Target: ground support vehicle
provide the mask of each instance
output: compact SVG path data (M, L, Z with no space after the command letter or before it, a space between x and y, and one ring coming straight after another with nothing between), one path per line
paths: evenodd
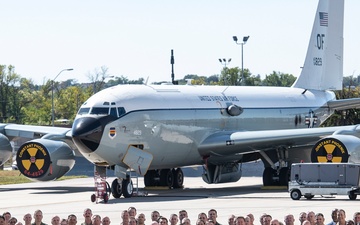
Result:
M296 163L291 166L290 182L289 180L288 190L293 200L298 200L303 196L307 199L311 199L316 195L326 196L341 195L348 195L350 200L355 200L360 192L360 164L350 163Z

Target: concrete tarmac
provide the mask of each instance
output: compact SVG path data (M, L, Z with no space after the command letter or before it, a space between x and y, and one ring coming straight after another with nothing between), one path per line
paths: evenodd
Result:
M54 214L66 219L69 214L75 214L78 218L78 225L83 221L83 210L90 207L94 214L98 214L103 217L109 216L113 224L121 224L120 214L122 210L127 209L131 206L137 207L138 213L144 213L146 217L146 225L151 223L150 215L153 210L159 211L161 215L169 218L170 214L177 213L182 209L187 210L192 223L194 225L198 214L213 208L218 211L218 221L223 225L227 224L227 219L230 214L238 216L252 213L255 217L255 224L259 224L259 218L264 212L282 221L284 216L290 213L294 215L298 225L298 216L300 212L314 211L315 213L322 212L325 216L325 224L331 221L330 215L333 208L343 208L347 213L347 219L351 219L354 212L360 211L359 200L349 200L348 196L324 197L316 196L311 200L302 199L297 201L291 199L287 190L264 190L261 185L262 181L261 177L245 177L235 183L211 185L204 183L200 177L185 177L184 189L170 190L146 190L148 196L140 196L124 199L126 198L115 199L111 196L108 203L104 204L101 199L96 203L91 202L90 197L95 191L94 178L84 178L61 181L43 182L0 186L0 213L8 211L21 222L24 214L29 213L33 214L36 209L42 209L44 216L44 222L50 224L51 218ZM139 188L140 194L144 193L143 179L139 178ZM114 178L108 178L110 184Z

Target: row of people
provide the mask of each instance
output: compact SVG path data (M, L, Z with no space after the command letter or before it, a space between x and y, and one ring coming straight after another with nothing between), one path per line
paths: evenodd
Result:
M159 211L153 211L151 214L151 225L191 225L192 223L186 210L182 210L177 214L171 214L169 219L160 215ZM5 212L0 218L0 225L47 225L42 221L43 215L41 210L35 210L33 217L35 221L32 223L32 217L30 213L25 214L23 218L24 224L11 216L10 212ZM146 219L144 213L137 214L137 211L135 207L131 207L127 210L123 210L121 213L121 225L145 225ZM326 225L360 225L360 212L355 212L352 220L346 220L346 214L344 210L340 209L334 209L331 214L332 221ZM309 213L301 212L299 215L299 219L300 225L325 225L325 219L323 213L307 212ZM84 222L80 225L110 225L110 218L106 216L102 218L100 215L93 215L92 210L88 208L83 211ZM293 215L289 214L285 216L283 222L278 219L273 219L271 215L263 214L260 218L260 225L295 225L295 219ZM217 220L217 212L215 209L211 209L206 213L199 213L195 225L221 225ZM228 225L254 225L254 217L252 213L245 216L240 216L230 215L227 221ZM77 225L77 215L71 214L66 218L61 219L58 215L51 218L51 225Z

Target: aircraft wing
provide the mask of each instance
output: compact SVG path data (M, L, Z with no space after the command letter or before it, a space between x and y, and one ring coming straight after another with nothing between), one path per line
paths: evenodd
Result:
M32 139L38 138L55 139L71 139L71 128L58 127L46 126L21 125L16 124L0 124L0 131L9 137L20 137Z
M356 108L360 108L360 98L352 98L350 99L342 99L330 101L329 100L328 105L331 109L340 110Z
M335 133L338 134L345 134L360 135L360 128L356 124L351 126L344 126L320 128L289 129L279 130L249 131L227 132L223 132L215 133L206 138L199 146L199 151L202 156L224 156L234 154L243 154L250 153L262 150L264 151L268 150L272 150L278 146L295 147L313 144L321 138Z

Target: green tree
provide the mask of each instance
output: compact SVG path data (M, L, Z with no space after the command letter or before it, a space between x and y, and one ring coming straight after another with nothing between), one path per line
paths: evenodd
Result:
M14 67L12 66L0 65L0 111L1 113L0 118L0 122L8 122L8 118L10 117L11 113L11 109L15 111L14 105L15 103L16 105L19 100L18 96L19 89L18 87L20 79L20 76L14 72Z
M294 83L296 79L297 78L292 75L279 72L277 72L273 71L273 73L269 75L266 75L265 79L263 81L262 85L265 86L276 86L289 87Z

